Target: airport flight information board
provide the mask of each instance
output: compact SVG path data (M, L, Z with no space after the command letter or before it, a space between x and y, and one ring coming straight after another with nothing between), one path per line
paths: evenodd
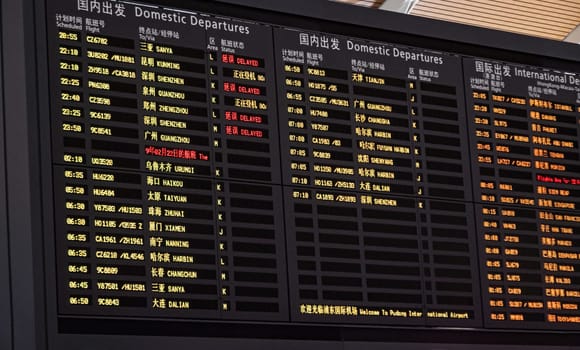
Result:
M578 140L580 109L580 75L518 64L437 51L361 38L132 2L97 0L52 0L48 2L50 109L44 116L50 120L55 229L54 233L59 315L70 317L132 317L275 322L536 329L580 329L580 241L577 236L580 175Z

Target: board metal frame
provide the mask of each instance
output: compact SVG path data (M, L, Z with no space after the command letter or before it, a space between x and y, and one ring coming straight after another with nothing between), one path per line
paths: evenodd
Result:
M5 149L0 141L0 195L7 200L0 204L0 219L7 216L7 220L0 222L0 245L5 239L8 249L0 247L0 255L9 257L0 263L0 278L9 278L10 290L0 289L0 297L8 307L10 318L0 318L2 342L8 328L7 349L125 349L130 348L157 349L161 347L187 348L197 346L216 349L250 349L274 347L278 349L351 349L362 347L376 349L391 345L401 349L458 349L469 343L472 349L570 349L580 341L580 332L549 332L534 336L531 332L436 329L428 330L400 329L392 327L363 327L277 324L266 327L262 324L229 323L223 330L215 329L222 323L182 324L180 328L198 327L188 333L168 332L167 336L151 335L122 335L113 322L105 329L97 329L92 332L66 332L57 319L54 295L54 267L50 266L53 244L43 239L53 236L52 199L49 147L41 147L49 142L48 132L42 131L48 122L42 119L48 111L46 52L46 23L43 1L25 0L3 0L0 15L2 19L2 65L4 89L0 93L4 103L0 117L4 117L5 129L0 125L0 134L5 142ZM263 0L199 0L191 4L196 10L261 22L340 34L449 52L464 56L474 56L565 70L580 70L580 46L416 17L378 11L322 0L295 0L287 2ZM188 7L187 3L177 0L144 1L170 7ZM532 346L543 341L554 346ZM19 156L2 158L11 154Z

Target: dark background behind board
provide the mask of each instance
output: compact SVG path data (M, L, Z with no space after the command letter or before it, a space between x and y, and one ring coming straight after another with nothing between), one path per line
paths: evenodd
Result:
M50 144L46 131L39 129L39 121L48 115L46 25L52 25L52 17L46 22L43 2L28 0L3 0L0 8L2 84L0 88L0 275L0 346L4 349L125 349L132 348L155 349L159 347L225 349L260 349L264 348L291 349L352 349L364 347L370 349L462 349L468 346L474 349L547 349L543 342L549 343L553 349L573 349L580 341L580 333L574 332L537 334L536 332L512 331L354 327L301 324L229 322L225 323L158 321L152 322L135 319L107 320L96 318L59 318L56 313L54 264L51 258L45 258L45 240L51 240L53 223L51 203L52 191L49 159L40 159L41 151ZM579 47L566 44L421 19L412 19L402 15L381 13L322 1L296 1L288 2L226 0L191 2L200 11L325 32L329 32L456 53L566 70L578 70ZM168 7L188 7L180 1L166 1ZM339 23L364 23L366 27L344 26ZM256 11L253 6L264 9Z

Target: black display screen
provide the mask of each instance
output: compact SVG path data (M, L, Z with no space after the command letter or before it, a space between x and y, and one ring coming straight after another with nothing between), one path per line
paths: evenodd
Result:
M423 48L354 36L279 25L196 11L120 1L49 0L47 17L50 109L44 117L51 119L57 301L59 316L73 318L232 321L474 328L479 329L580 329L580 276L577 203L580 192L578 136L580 109L580 75Z

